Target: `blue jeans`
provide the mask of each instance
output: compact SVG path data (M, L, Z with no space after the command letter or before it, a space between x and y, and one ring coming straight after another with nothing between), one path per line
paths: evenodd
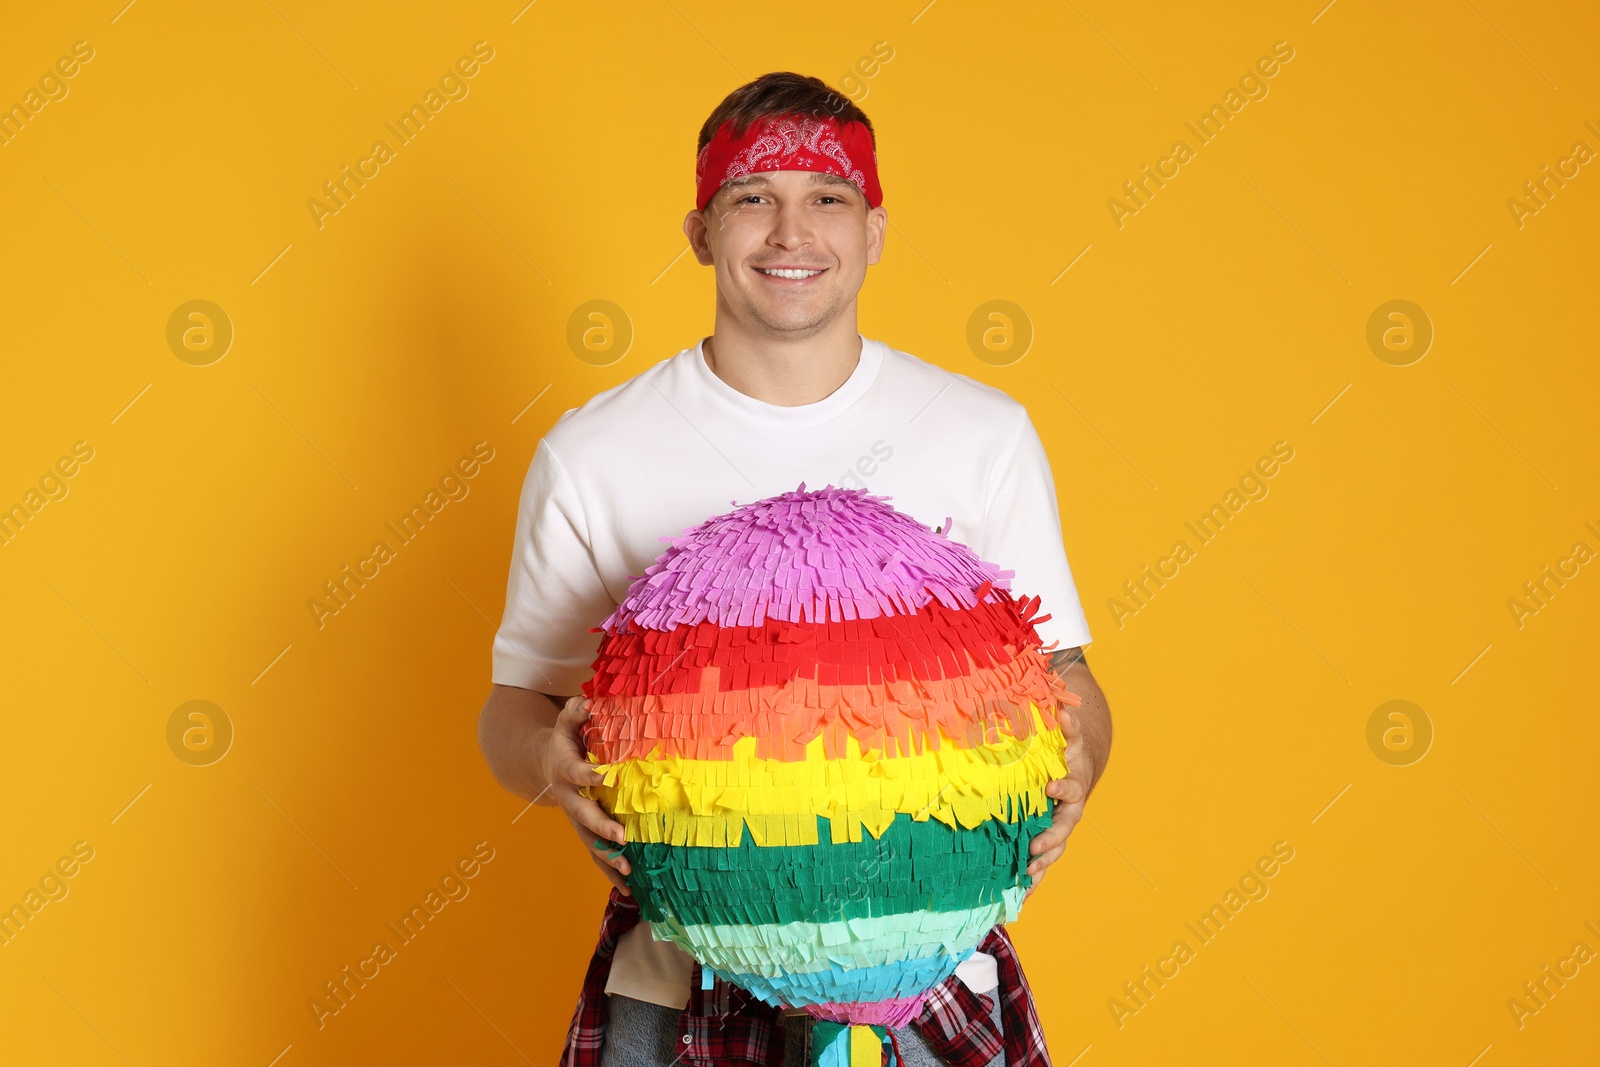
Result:
M616 994L606 994L609 999L609 1022L601 1058L601 1067L671 1067L682 1062L679 1058L684 1049L677 1034L681 1011ZM944 1067L948 1062L931 1051L913 1025L893 1030L905 1067ZM785 1030L785 1067L804 1067L810 1034L810 1018L802 1016L786 1016L781 1019ZM998 991L993 991L991 1015L997 1029L1001 1026ZM989 1067L1002 1067L1003 1054L991 1061Z

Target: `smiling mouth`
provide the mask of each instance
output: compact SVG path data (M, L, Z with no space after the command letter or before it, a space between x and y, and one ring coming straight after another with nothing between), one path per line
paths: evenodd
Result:
M754 268L760 273L770 277L780 278L790 280L803 280L823 273L823 269L775 268Z

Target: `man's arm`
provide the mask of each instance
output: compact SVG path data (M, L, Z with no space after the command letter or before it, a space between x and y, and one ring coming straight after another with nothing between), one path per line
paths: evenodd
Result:
M590 856L614 885L631 895L623 877L630 872L630 864L619 852L595 848L598 838L625 845L625 827L609 817L595 801L579 792L580 788L600 784L602 777L589 763L582 745L580 726L588 717L587 700L548 695L507 685L495 684L479 716L479 738L484 757L496 779L509 791L545 806L559 806L573 825Z
M480 745L486 761L498 782L511 793L547 806L555 805L545 775L548 742L561 709L569 698L549 695L508 685L494 684L481 712L478 730Z
M1050 666L1067 684L1068 689L1080 697L1082 704L1071 711L1077 719L1091 771L1085 795L1094 788L1108 761L1112 742L1112 720L1106 697L1090 671L1083 647L1055 651L1050 656Z
M1030 846L1032 858L1027 869L1037 884L1050 864L1062 855L1068 837L1082 817L1084 804L1108 763L1112 739L1112 720L1105 696L1089 669L1082 647L1075 647L1050 654L1051 666L1082 702L1078 707L1064 706L1061 728L1067 739L1066 759L1069 769L1068 777L1050 782L1046 792L1057 801L1050 829L1036 836Z

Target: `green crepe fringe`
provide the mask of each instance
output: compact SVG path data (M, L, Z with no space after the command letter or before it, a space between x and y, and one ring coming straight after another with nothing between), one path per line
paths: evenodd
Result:
M739 846L718 848L639 842L628 844L622 851L633 867L627 881L641 908L641 919L676 927L699 924L750 925L832 921L926 911L962 911L1003 901L1005 889L1032 885L1026 870L1031 839L1051 825L1052 799L1047 811L1013 822L990 820L973 829L953 829L940 821L899 814L878 839L834 844L827 826L818 826L818 844L805 846L758 846L745 834Z

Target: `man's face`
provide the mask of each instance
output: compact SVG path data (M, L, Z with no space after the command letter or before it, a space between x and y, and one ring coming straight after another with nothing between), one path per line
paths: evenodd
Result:
M869 208L859 187L836 176L805 171L776 171L749 175L724 184L704 211L690 211L683 226L700 263L715 266L720 313L734 315L750 328L789 340L814 335L851 308L864 280L867 266L880 260L887 218L883 207Z

